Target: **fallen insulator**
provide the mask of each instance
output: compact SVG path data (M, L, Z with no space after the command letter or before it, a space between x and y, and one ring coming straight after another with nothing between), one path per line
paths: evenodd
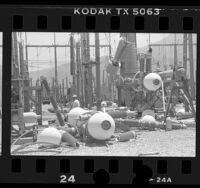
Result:
M155 130L156 126L155 127L156 122L155 118L151 115L146 115L142 117L140 121L141 122L141 126L140 129Z
M132 111L128 110L126 111L127 115L127 118L133 118L137 117L138 113L138 111Z
M113 118L123 118L127 117L127 112L122 110L115 110L113 111L111 110L106 112Z
M70 146L77 147L79 146L78 140L75 138L70 134L66 131L64 132L65 131L61 131L62 137L61 141L63 142L67 142Z
M130 127L121 122L115 121L115 127L120 129L126 132L129 131L130 131Z
M195 115L191 112L179 112L175 114L177 115L176 116L178 120L183 119L193 118L194 116Z
M136 138L136 134L135 131L130 131L128 132L127 132L119 134L118 141L121 142L130 141L128 140L132 139Z
M173 129L185 129L188 127L186 125L176 120L172 119L169 117L167 118L166 119L166 130L169 131Z
M186 129L187 127L187 125L183 124L179 124L181 123L177 124L174 124L172 125L172 129Z
M77 133L77 129L73 127L69 128L66 128L65 131L66 131L73 136L75 136Z
M165 127L164 123L156 121L154 122L149 123L148 121L146 122L144 121L143 123L141 120L135 119L123 119L119 120L120 119L116 120L115 121L119 123L120 123L120 122L127 126L131 127L135 127L142 128L149 127L149 126L153 128L165 129Z
M36 114L37 113L31 112L24 112L23 115L25 124L26 123L33 123L37 121L37 119L41 118L41 116Z
M140 121L137 119L115 119L115 122L119 124L123 124L128 126L131 127L140 127Z
M46 128L43 130L42 131L38 136L37 141L38 142L50 143L54 145L60 145L62 136L59 130L53 127L49 127L47 128Z
M89 111L82 109L84 108L77 107L75 108L74 108L71 110L70 111L68 114L68 123L72 126L79 127L84 123L80 120L79 116L88 112L89 112Z
M196 122L194 121L190 122L192 121L183 121L182 123L186 125L187 127L191 127L195 128L196 126Z
M155 118L155 114L153 110L149 109L147 109L142 112L142 117L145 117L143 116L149 115Z
M156 122L155 118L151 115L146 115L142 117L141 120L142 123L155 123Z
M111 116L109 114L101 112L98 112L91 116L86 125L86 134L91 137L97 140L104 140L108 139L114 134L115 128L115 122Z

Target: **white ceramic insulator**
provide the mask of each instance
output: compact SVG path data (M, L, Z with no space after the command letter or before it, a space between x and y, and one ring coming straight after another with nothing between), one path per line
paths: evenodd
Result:
M154 117L150 115L145 115L145 116L141 118L141 122L144 123L155 123L156 121Z
M53 127L48 127L50 128L45 128L38 136L37 141L39 142L50 143L54 145L60 145L61 141L62 135L59 130Z
M160 76L156 73L150 73L146 75L143 81L143 84L145 88L151 91L155 91L160 88L162 84L162 80Z

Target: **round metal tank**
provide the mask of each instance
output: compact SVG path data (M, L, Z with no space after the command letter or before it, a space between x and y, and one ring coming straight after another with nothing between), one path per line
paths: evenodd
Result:
M162 84L162 80L160 76L156 73L150 73L146 75L143 81L143 84L145 88L151 91L155 91L160 88Z
M99 140L104 140L108 139L114 134L115 128L115 123L113 119L109 114L101 112L97 112L99 113L94 114L88 121L86 129L87 129L87 133L93 138Z
M62 137L62 134L57 129L53 127L48 127L50 128L46 128L38 135L37 142L39 142L50 143L54 145L60 145Z
M87 112L90 112L86 110L83 110L85 109L78 107L76 107L71 110L70 111L68 114L68 122L71 126L75 126L80 127L80 125L83 123L80 121L78 121L79 116Z

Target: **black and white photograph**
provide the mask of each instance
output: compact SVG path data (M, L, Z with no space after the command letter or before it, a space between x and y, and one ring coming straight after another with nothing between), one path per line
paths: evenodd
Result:
M197 52L197 34L189 33L100 33L38 32L12 32L11 90L11 155L41 156L114 156L135 157L139 156L170 157L196 157L196 74ZM1 100L2 48L0 48L0 109L1 107ZM0 36L0 45L3 42Z

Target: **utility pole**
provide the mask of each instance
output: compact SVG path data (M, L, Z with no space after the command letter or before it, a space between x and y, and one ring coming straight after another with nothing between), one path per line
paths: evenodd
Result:
M87 63L87 57L86 59L87 53L86 54L87 49L86 34L87 33L82 33L81 36L81 54L82 64L83 72L82 70L83 85L82 83L83 87L82 90L84 97L83 96L84 100L84 104L87 108L88 102L88 83L87 72L88 72L86 67L84 65L88 64Z
M55 78L53 76L52 81L52 90L54 98L56 97L55 92Z
M66 92L67 100L69 100L68 89L68 78L66 76Z
M194 71L194 67L193 50L193 45L197 45L193 43L192 34L183 34L183 66L188 74L188 59L189 61L189 68L190 82L189 84L191 93L191 97L194 101L195 97L195 88ZM189 59L188 56L188 48L189 50Z
M57 50L55 44L56 46L56 35L54 31L54 54L55 68L55 90L56 102L58 99L58 85L57 70Z
M176 68L177 64L177 51L176 38L176 34L174 34L174 65Z
M111 59L111 34L109 32L109 59Z
M81 84L82 98L83 106L85 106L89 103L87 103L87 99L86 95L87 93L85 92L86 84L85 71L86 71L84 66L82 65L85 64L86 60L85 59L86 55L85 54L86 49L85 51L86 46L85 33L81 33L80 35L81 35L80 39L81 37L81 68L80 66L81 70Z
M96 93L97 99L100 99L101 93L101 84L100 69L100 53L99 38L99 33L95 33L95 51L96 67Z
M23 87L29 87L29 78L28 67L27 62L24 58L24 46L21 41L19 44L20 60L20 69L22 70L20 70L23 81ZM29 91L23 91L24 99L24 110L25 112L29 112L30 110L30 104L29 95Z
M193 43L192 34L188 34L189 46L189 53L190 69L190 77L191 85L190 83L191 87L191 96L194 101L195 98L195 88L194 73L194 69L193 54L193 45L192 45Z
M76 44L76 55L77 69L76 73L77 77L77 93L79 100L81 95L82 96L80 88L80 73L81 75L80 66L80 62L81 64L80 59L80 44L78 41Z
M75 60L74 45L74 39L73 34L71 34L70 39L70 70L72 77L73 81L72 79L72 85L73 93L76 93L76 89L75 78Z
M28 64L28 53L27 40L27 33L25 31L25 42L26 54L26 58Z
M64 79L62 79L62 100L64 106L65 104L65 98L64 85Z
M93 89L92 84L92 64L90 62L90 42L89 33L86 33L86 62L88 66L88 103L90 106L91 107L93 99L93 98L92 92L93 94L92 90L93 91L92 87Z
M187 34L183 34L183 66L185 69L186 71L187 69Z

